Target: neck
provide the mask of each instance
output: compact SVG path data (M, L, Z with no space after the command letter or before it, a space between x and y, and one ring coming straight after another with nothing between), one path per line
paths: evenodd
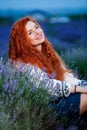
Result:
M38 45L34 47L39 51L41 51L42 50L41 46L42 48L41 44Z

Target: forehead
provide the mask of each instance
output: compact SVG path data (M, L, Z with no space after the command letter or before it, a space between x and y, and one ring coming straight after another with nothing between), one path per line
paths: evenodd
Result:
M31 30L35 25L36 24L32 21L28 21L26 25L25 24L25 28L28 30Z

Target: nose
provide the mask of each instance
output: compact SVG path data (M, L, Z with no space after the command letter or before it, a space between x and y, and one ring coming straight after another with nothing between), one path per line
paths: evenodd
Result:
M38 36L39 34L39 32L37 31L35 31L35 36Z
M35 31L35 34L39 34L39 32L37 31Z
M39 34L39 30L38 29L34 29L35 34Z

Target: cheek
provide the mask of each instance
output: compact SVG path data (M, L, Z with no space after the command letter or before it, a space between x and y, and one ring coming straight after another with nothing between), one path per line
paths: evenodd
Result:
M31 38L30 41L31 45L35 45L37 41L33 38Z
M43 30L41 30L43 34L44 38L45 36Z
M43 31L40 27L39 31L43 33Z
M28 36L30 40L33 40L35 36L33 33L32 35Z

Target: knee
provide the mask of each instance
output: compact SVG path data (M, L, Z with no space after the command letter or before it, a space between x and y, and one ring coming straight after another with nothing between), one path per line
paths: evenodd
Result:
M82 114L87 111L87 94L81 94L80 105L80 114Z

